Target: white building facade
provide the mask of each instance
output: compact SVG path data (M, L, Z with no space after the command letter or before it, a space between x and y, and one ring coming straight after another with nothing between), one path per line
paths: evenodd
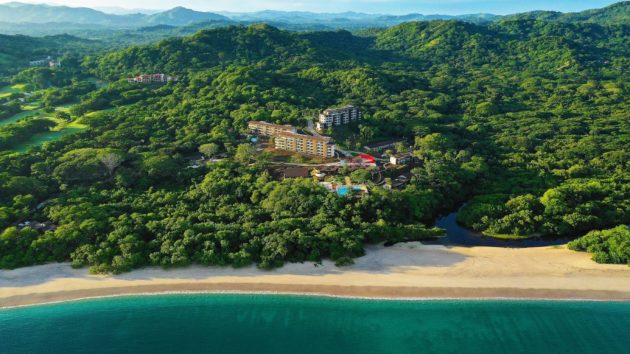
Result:
M329 129L335 126L344 125L348 124L352 122L357 121L361 119L361 112L359 108L350 105L344 107L332 109L327 109L320 114L319 119L316 126L317 130Z

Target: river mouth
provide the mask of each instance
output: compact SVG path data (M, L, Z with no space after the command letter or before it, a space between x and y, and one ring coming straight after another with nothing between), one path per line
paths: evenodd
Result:
M490 237L473 231L460 226L457 222L457 211L444 216L436 220L435 226L446 230L446 236L435 240L431 240L423 243L430 244L439 244L449 246L475 246L496 247L519 248L539 247L563 245L570 241L570 238L535 237L522 239L502 239Z

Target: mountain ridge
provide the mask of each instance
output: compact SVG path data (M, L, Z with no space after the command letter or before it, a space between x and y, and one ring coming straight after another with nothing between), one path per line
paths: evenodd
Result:
M318 24L327 25L332 28L387 27L410 21L457 20L474 23L486 23L500 20L526 18L548 21L606 23L621 24L630 22L630 1L622 1L605 7L578 12L565 13L552 11L533 11L509 15L497 15L489 13L483 13L456 15L411 13L402 15L384 14L373 14L350 11L337 13L320 13L305 11L289 11L267 10L255 12L210 12L198 11L180 6L164 11L153 13L140 13L114 14L87 7L75 7L39 4L30 4L15 2L0 4L0 22L9 23L65 23L102 25L118 27L140 27L158 25L186 26L196 22L211 21L240 22L269 22L293 24Z

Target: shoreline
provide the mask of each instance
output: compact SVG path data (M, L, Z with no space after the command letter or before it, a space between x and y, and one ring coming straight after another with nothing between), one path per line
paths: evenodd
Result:
M483 296L477 296L479 289L459 288L413 288L425 295L411 296L399 296L401 288L391 289L396 295L392 293L386 296L352 295L353 291L345 292L345 294L323 291L310 292L275 290L246 290L245 288L238 290L232 290L248 284L221 284L216 288L222 288L222 285L226 285L225 289L203 290L148 290L141 287L131 287L130 291L117 288L99 289L99 295L93 295L85 296L84 291L64 291L40 295L26 296L21 296L13 302L11 298L6 298L6 303L0 306L1 310L70 303L75 302L114 298L160 296L193 295L245 295L317 297L322 298L375 301L455 301L459 300L474 301L539 301L584 302L630 302L630 295L622 292L606 291L588 291L577 294L571 290L572 296L567 296L569 292L560 292L548 289L483 289L480 293L486 292L493 295ZM429 296L432 292L446 294L443 296ZM260 284L263 289L268 285L277 286L274 284ZM364 289L357 288L357 294L362 293ZM445 295L449 293L460 294L451 296ZM50 298L51 301L41 301L45 298ZM460 293L467 292L465 296ZM470 290L475 290L471 294Z
M117 296L184 294L218 294L225 293L293 295L383 300L436 300L440 299L483 300L531 300L630 301L630 268L625 265L604 265L593 262L588 254L570 251L563 247L549 247L521 249L482 247L448 247L415 242L388 247L371 246L366 249L366 256L357 259L353 266L338 268L328 260L315 267L312 263L290 264L271 271L263 271L253 267L237 269L230 268L193 266L168 270L150 267L119 275L101 276L90 275L86 269L72 269L68 263L52 264L9 270L0 270L0 308L7 308Z

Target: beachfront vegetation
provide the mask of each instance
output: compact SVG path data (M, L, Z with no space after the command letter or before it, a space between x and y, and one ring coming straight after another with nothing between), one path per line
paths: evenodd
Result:
M627 264L630 266L630 228L626 225L621 225L611 229L599 231L592 231L584 236L573 241L568 244L569 249L580 251L588 252L593 254L593 260L599 263L604 263Z
M254 263L263 268L277 267L288 261L319 261L327 256L341 264L363 254L363 243L419 239L441 233L427 226L439 213L467 203L458 220L467 226L490 234L576 236L590 231L630 223L629 122L628 88L629 69L628 25L571 24L522 19L505 21L483 26L454 21L413 22L356 36L346 31L298 33L282 31L268 25L236 26L202 31L194 35L108 53L87 55L59 81L44 82L54 71L30 69L14 77L36 89L45 86L47 106L76 101L66 114L85 123L88 129L18 154L6 149L0 155L0 229L0 268L70 259L75 266L91 266L95 272L122 272L146 265L179 266L193 263L242 266ZM365 116L358 127L343 136L353 149L382 138L408 140L420 162L411 172L411 180L404 189L391 191L375 188L362 198L344 198L328 192L310 179L274 181L267 172L268 158L242 138L250 119L302 125L304 116L330 106L349 103L362 107ZM147 72L167 72L180 80L162 85L133 85L121 78ZM35 219L52 221L58 228L37 234L15 228L19 222ZM79 83L90 75L111 82L109 86L98 88ZM225 155L225 161L190 163L201 153L206 156ZM353 180L369 179L365 172L354 172ZM9 146L20 130L12 130L6 138Z

